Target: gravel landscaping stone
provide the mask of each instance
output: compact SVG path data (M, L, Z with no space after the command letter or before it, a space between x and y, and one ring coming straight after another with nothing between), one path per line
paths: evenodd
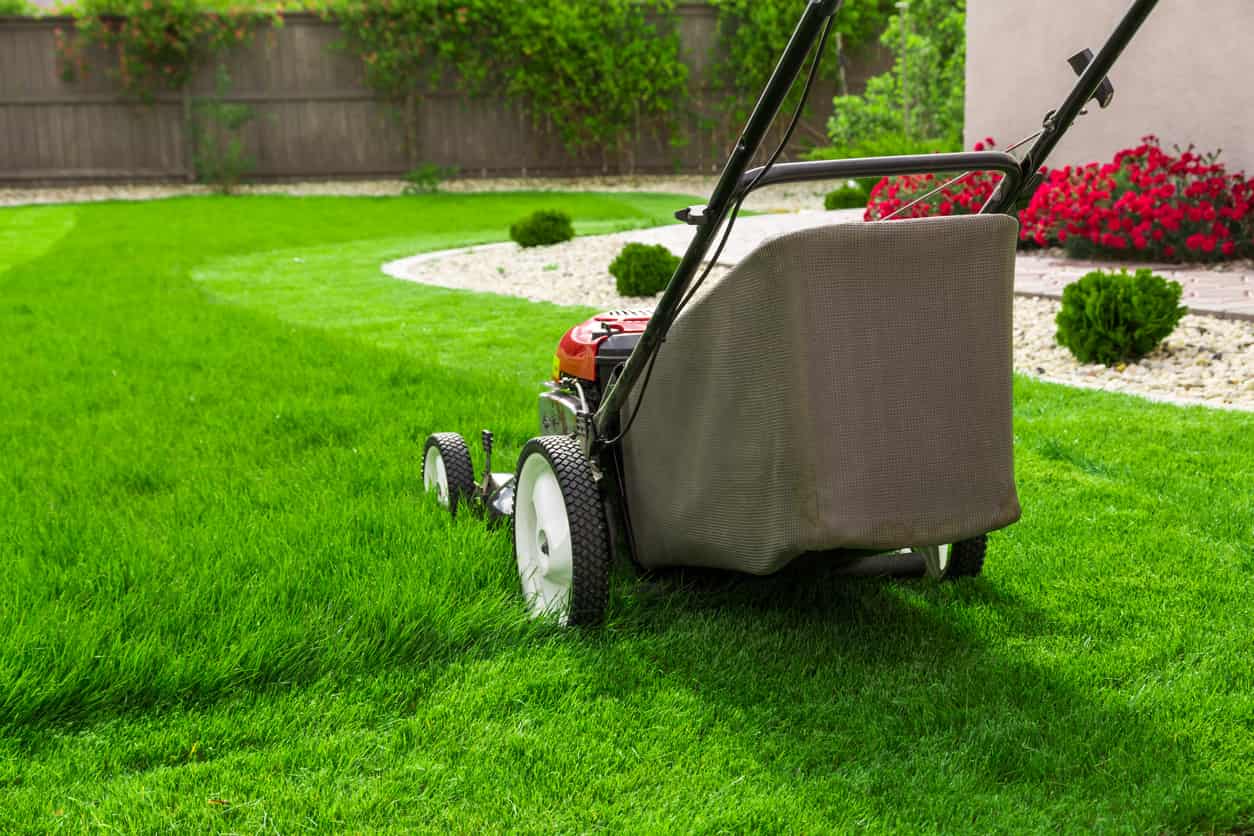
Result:
M566 305L584 305L607 310L626 307L653 308L656 297L623 297L617 293L614 279L608 272L608 266L626 244L632 242L655 243L639 231L607 235L582 237L566 243L547 247L522 248L513 243L492 244L460 250L432 253L383 266L385 272L398 278L445 287L516 296L531 300ZM718 267L721 274L728 268Z
M1153 399L1254 411L1254 321L1188 314L1166 342L1140 362L1112 368L1081 364L1054 340L1054 320L1060 305L1057 300L1017 295L1015 306L1015 367L1023 374L1069 385L1134 394ZM512 242L427 254L384 265L385 272L398 278L444 287L502 294L566 305L583 305L607 310L618 308L652 308L656 298L625 298L617 294L607 266L628 241L655 243L672 236L671 227L598 236L582 237L560 245L522 249ZM725 273L728 268L718 266L715 273Z
M1015 303L1015 364L1018 371L1047 380L1078 386L1136 394L1156 399L1254 411L1254 322L1191 314L1185 316L1170 337L1148 356L1135 363L1108 368L1099 364L1082 364L1054 340L1054 319L1061 305L1057 300L1018 296Z

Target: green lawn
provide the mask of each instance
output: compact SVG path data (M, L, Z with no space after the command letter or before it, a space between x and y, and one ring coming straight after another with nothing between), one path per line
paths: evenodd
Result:
M419 446L428 431L496 429L503 462L534 432L536 383L548 373L556 338L586 311L417 286L383 277L379 262L425 249L501 238L508 223L535 207L562 205L585 233L660 222L686 197L525 194L384 199L200 198L144 203L0 210L0 746L0 832L64 830L290 832L317 830L723 831L1235 832L1254 824L1254 416L1178 407L1018 380L1017 455L1024 520L992 538L985 578L957 584L841 580L809 568L762 580L619 576L608 626L596 633L563 632L524 621L507 534L447 518L420 493Z

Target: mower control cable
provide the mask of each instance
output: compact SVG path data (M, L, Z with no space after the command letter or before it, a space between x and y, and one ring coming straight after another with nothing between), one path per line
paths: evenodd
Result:
M736 197L717 248L707 262L704 270L678 304L671 322L675 321L697 292L711 273L727 243L744 201L777 161L785 149L801 119L835 18L828 17L817 45L801 95L787 128L780 142L755 177ZM653 370L657 355L666 339L667 330L660 334L658 343L650 355L630 416L621 430L614 437L603 441L607 445L616 444L624 438L636 419Z
M800 122L813 83L817 75L817 70L835 18L829 18L819 40L813 60L797 106L781 141L755 177L739 194L728 219L722 239L702 274L689 290L676 309L676 317L692 299L715 266L726 244L744 201L777 162Z
M890 220L936 194L948 188L973 176L976 171L967 171L945 182L892 212L879 220L884 221ZM1024 138L1005 149L1009 153L1034 140L1044 132L1045 128L1043 128Z

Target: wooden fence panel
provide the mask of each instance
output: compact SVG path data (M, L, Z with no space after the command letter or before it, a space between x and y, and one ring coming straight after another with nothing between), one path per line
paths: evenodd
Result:
M124 98L94 60L95 71L77 81L65 81L60 75L54 45L55 21L12 21L0 23L0 180L16 181L157 178L181 178L188 173L182 129L182 106L180 96L164 96L148 106Z
M725 111L725 92L717 87L713 67L717 30L716 10L700 2L686 2L676 8L682 59L690 69L688 112L679 115L678 134L687 140L676 147L649 124L639 124L621 159L596 148L569 154L551 126L535 123L521 106L501 99L464 97L450 84L414 101L414 146L408 147L401 105L381 98L366 85L359 58L334 46L342 37L337 27L307 13L287 16L282 27L263 29L248 43L229 50L217 59L231 81L224 100L249 104L257 116L242 132L247 152L255 162L252 179L395 176L422 162L453 166L468 176L533 174L574 175L634 170L642 173L710 172L719 166L738 127ZM164 93L147 105L125 95L107 72L108 55L91 56L87 78L63 81L54 47L56 28L69 29L69 19L0 19L0 182L182 180L193 177L191 122L199 118L193 103L215 95L219 65L202 66L184 91ZM851 62L847 73L855 90L869 74L883 70L889 57L873 48ZM833 91L826 85L812 96L814 114L805 129L811 141L821 135Z

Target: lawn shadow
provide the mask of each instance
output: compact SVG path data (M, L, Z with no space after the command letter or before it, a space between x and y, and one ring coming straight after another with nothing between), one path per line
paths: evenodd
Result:
M813 787L813 808L843 814L839 799L855 797L880 821L927 822L941 830L1012 829L1003 817L1008 798L1023 815L1015 827L1055 828L1064 820L1084 828L1171 831L1205 829L1225 803L1207 773L1205 753L1161 728L1151 715L1085 675L1060 648L1072 645L1072 629L1008 590L993 577L943 584L927 580L854 579L840 576L818 562L806 562L766 578L697 570L669 571L640 579L613 629L632 640L607 642L601 649L604 675L611 678L643 644L650 644L669 685L682 684L694 700L719 706L711 713L736 720L721 727L781 786ZM937 798L962 798L937 819Z

